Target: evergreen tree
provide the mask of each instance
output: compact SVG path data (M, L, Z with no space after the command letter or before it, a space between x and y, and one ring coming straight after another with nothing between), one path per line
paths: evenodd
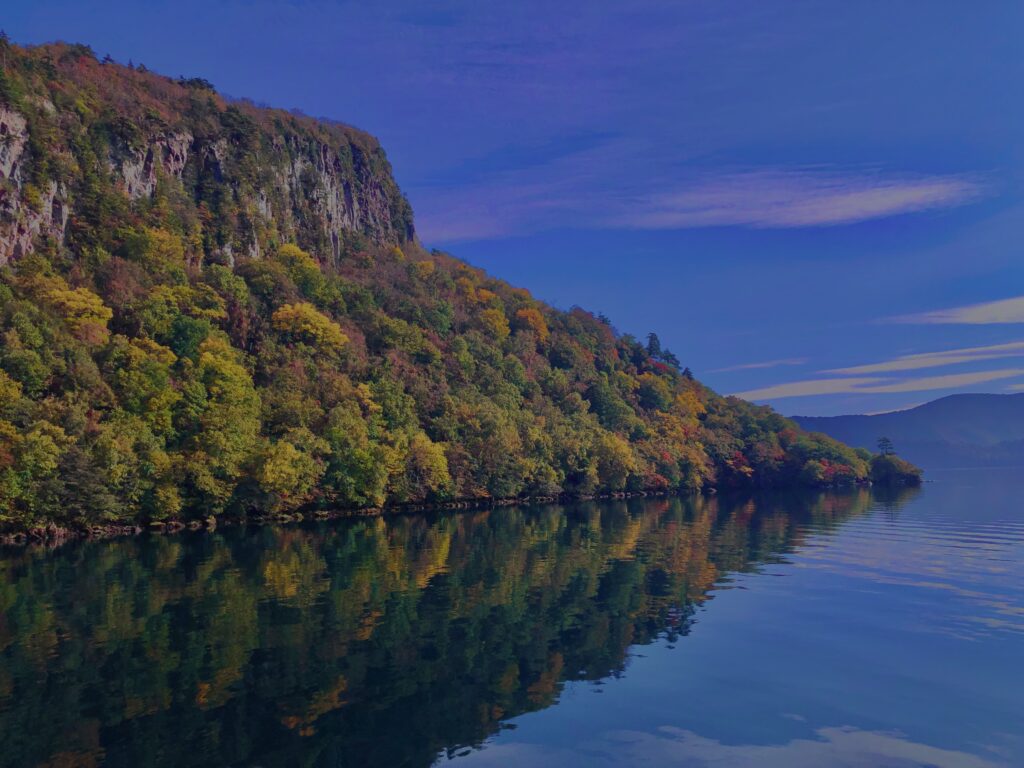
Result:
M660 340L656 333L652 332L647 335L647 352L650 357L656 360L660 359L662 355L662 349Z

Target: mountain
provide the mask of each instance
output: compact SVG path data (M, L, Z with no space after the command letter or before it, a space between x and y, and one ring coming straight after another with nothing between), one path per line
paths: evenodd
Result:
M902 456L927 468L987 466L1024 466L1024 393L1007 395L993 394L965 394L948 396L907 410L874 415L858 415L827 417L792 417L805 429L825 434L856 447L875 448L880 437L888 437Z
M0 73L0 352L0 525L13 529L45 524L64 527L275 514L311 507L364 507L427 501L791 484L828 485L865 481L878 466L885 477L914 480L912 469L886 465L826 437L810 435L769 409L717 395L701 385L653 335L645 345L583 309L561 311L444 253L426 251L416 239L411 209L395 183L385 153L373 138L353 128L221 97L205 79L176 79L98 59L86 46L58 44L23 49L0 40L5 64Z

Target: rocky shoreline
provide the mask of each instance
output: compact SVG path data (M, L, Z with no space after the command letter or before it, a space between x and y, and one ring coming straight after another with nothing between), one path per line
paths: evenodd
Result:
M347 509L314 509L273 515L245 517L236 516L210 517L185 521L178 520L154 521L147 525L131 524L105 524L76 528L64 527L52 523L23 530L0 533L0 546L40 546L55 548L72 541L108 539L147 534L166 535L189 531L203 531L212 532L221 527L283 525L312 521L326 521L364 517L374 517L433 512L478 510L511 506L678 496L680 492L668 491L641 491L596 494L575 496L559 495L506 498L482 498L433 503L415 503L396 506ZM715 488L704 489L705 494L715 494Z
M66 527L51 523L22 530L0 532L0 546L24 546L35 545L54 548L72 541L119 538L144 534L168 535L188 531L213 531L221 527L284 525L312 521L326 521L365 517L375 517L434 512L479 510L521 505L554 504L588 501L622 500L636 498L654 498L687 495L687 491L655 490L649 491L615 492L581 495L562 494L507 498L491 498L487 497L432 503L412 503L395 506L327 509L310 508L305 510L272 515L208 517L204 519L155 521L143 525L132 523L116 523L88 526L80 528ZM878 484L868 480L848 485L830 485L816 488L821 491L848 490L854 488L868 488ZM717 489L709 486L696 493L715 496ZM893 485L912 485L908 481Z

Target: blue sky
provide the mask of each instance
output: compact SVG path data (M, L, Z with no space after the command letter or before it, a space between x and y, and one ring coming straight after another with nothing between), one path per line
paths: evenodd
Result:
M193 0L7 0L0 24L16 42L75 41L167 74L205 77L226 93L349 122L379 136L413 205L423 243L450 251L565 308L575 304L608 314L619 329L640 336L651 330L707 383L724 393L743 393L791 415L883 411L961 391L1024 392L1024 45L1024 4L1016 0L814 1L767 3L760 0L589 2L292 2Z

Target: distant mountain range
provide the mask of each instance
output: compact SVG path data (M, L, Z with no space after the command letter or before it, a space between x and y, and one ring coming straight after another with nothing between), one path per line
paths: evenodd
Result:
M823 433L848 444L876 450L879 437L889 437L899 455L925 468L977 467L982 466L1024 466L1024 393L1011 395L983 394L952 395L906 410L873 415L852 415L829 417L791 417L805 429Z

